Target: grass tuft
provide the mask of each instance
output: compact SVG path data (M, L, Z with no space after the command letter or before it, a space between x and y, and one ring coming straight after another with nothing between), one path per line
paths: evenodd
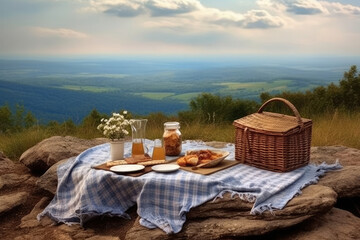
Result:
M320 146L341 145L360 149L360 113L349 113L337 112L334 114L330 114L313 117L313 125L312 146ZM6 156L13 160L18 160L23 152L44 139L57 135L71 135L79 138L88 139L97 138L102 136L96 127L86 128L78 126L72 129L62 129L40 128L42 127L28 129L18 133L10 134L0 134L0 151L4 152ZM183 123L180 130L182 133L183 140L192 140L215 141L229 142L234 143L235 135L235 128L231 123L213 124L204 124L196 122L187 124ZM162 138L163 132L163 123L166 121L174 121L174 118L168 119L161 115L157 115L150 120L146 130L146 138L151 139Z
M43 129L39 128L40 129L30 129L20 132L9 135L0 135L0 150L10 159L18 161L23 152L35 145L39 142L47 138L53 136L49 132Z
M313 128L312 145L315 146L340 145L360 149L360 113L342 113L336 112L333 114L324 115L313 118Z

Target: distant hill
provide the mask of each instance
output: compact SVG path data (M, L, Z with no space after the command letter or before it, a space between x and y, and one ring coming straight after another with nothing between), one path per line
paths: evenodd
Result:
M175 113L180 110L187 109L186 103L173 102L154 100L142 97L115 91L103 93L99 93L84 91L77 91L47 87L36 86L5 81L0 80L0 97L2 104L7 103L11 106L16 103L23 104L27 110L31 111L43 124L51 120L56 120L61 122L71 118L75 123L79 123L91 110L95 108L100 112L109 113L113 111L118 111L122 109L132 109L134 113L145 114L156 111L161 111L168 114ZM135 110L141 109L140 112Z
M70 119L77 123L95 107L99 112L107 113L124 109L136 114L147 114L151 112L162 112L166 114L172 114L188 108L189 101L201 93L206 92L223 96L229 95L236 98L249 99L259 101L260 93L265 92L275 94L285 91L304 91L319 86L327 85L332 82L338 82L348 67L357 62L335 61L330 61L322 58L322 62L312 60L275 62L271 60L261 61L257 59L206 60L172 59L139 59L76 60L60 60L56 61L30 60L0 60L0 105L7 103L12 107L18 102L34 114L36 118L45 123L51 120L64 121Z

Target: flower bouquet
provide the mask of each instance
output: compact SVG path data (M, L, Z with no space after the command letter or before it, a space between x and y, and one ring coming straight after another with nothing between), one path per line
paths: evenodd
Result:
M102 118L100 123L97 127L97 129L101 131L105 137L111 139L111 160L114 160L123 159L124 151L124 140L125 136L129 134L128 128L130 124L130 120L126 119L127 111L123 111L123 113L122 114L118 113L113 113L111 118L107 119Z

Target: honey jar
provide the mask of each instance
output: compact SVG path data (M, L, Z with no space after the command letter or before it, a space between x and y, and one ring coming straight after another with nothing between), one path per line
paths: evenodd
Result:
M179 122L168 122L164 123L164 132L163 137L165 150L165 154L168 156L175 156L180 155L182 148L182 139L180 130L180 126Z

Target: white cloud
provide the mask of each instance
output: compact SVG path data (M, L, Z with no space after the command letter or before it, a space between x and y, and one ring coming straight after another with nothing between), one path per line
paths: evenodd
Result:
M247 12L244 16L245 18L243 26L246 28L262 28L279 27L283 26L285 23L281 17L275 16L273 16L266 11L264 10L252 10Z
M277 12L286 12L286 7L281 1L271 0L258 0L256 3L260 8L265 9L272 10L270 11Z
M169 16L178 14L187 13L202 9L203 8L200 2L192 0L170 0L166 1L162 0L149 0L144 2L144 4L145 8L149 10L152 16Z
M355 6L347 4L343 4L338 2L333 2L313 0L260 0L256 2L261 8L270 9L275 12L286 12L291 13L297 15L309 15L324 14L329 15L333 14L356 15L360 15L360 7Z
M80 32L70 29L64 28L51 28L35 27L34 30L36 33L42 36L54 36L62 38L85 38L88 36L84 33Z
M90 3L91 7L95 10L116 15L120 17L132 17L144 14L148 14L152 16L168 16L180 14L187 13L201 9L202 5L198 1L194 0L134 0L91 0Z
M347 4L343 4L336 2L334 2L320 1L321 4L329 10L329 12L337 14L354 15L360 15L360 7L355 6Z
M171 29L177 28L182 24L188 24L190 20L190 25L195 24L195 25L204 24L216 25L225 27L256 28L274 28L284 26L284 21L278 16L273 16L265 10L253 10L249 11L244 14L238 13L231 11L223 11L218 9L205 7L197 0L114 0L92 0L91 3L92 9L121 17L134 17L140 15L146 15L152 17L157 17L156 21L152 20L145 23L146 26L158 26L173 28Z
M284 5L287 7L287 11L295 14L304 15L310 15L324 13L328 13L328 11L321 3L316 0L283 0Z

